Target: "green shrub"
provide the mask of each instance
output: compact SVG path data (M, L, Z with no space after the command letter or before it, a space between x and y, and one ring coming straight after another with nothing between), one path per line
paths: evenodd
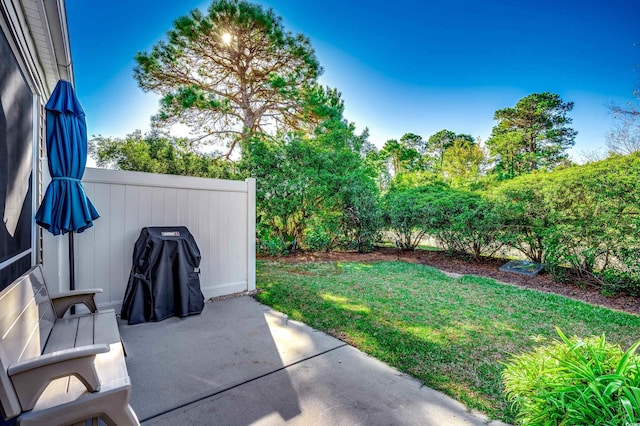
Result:
M256 229L257 239L256 250L258 254L273 256L282 256L288 254L293 242L289 239L285 240L282 236L279 236L268 227L258 222Z
M502 183L489 192L489 197L493 200L496 213L502 218L503 227L496 237L503 243L519 251L532 261L538 263L543 262L549 229L555 224L554 211L549 209L545 202L544 191L544 180L548 174L539 172L533 174L525 175Z
M497 233L502 229L502 218L496 211L492 202L482 197L478 194L462 190L449 189L443 192L429 203L430 215L428 221L428 232L436 237L445 249L450 252L459 252L470 253L476 261L483 255L491 256L503 246L497 239Z
M306 230L315 221L329 215L342 214L345 209L357 203L354 199L358 194L364 194L363 188L376 190L371 171L365 166L359 152L366 136L356 136L354 126L342 120L329 120L317 129L313 135L298 133L280 134L274 137L257 135L242 145L241 168L246 175L256 178L256 211L258 222L270 228L272 235L279 236L282 240L302 242ZM339 238L341 229L336 228L335 240Z
M551 246L553 253L546 262L571 266L580 279L599 278L597 272L608 269L625 270L620 254L627 248L639 247L638 235L640 204L640 155L631 155L624 157L611 157L605 160L579 167L573 167L547 175L544 180L544 189L545 203L550 211L555 212L555 220L547 241Z
M327 223L317 223L308 228L305 234L304 239L305 246L312 251L323 251L328 252L335 248L335 236L337 232L334 227L331 226Z
M607 268L598 273L599 278L603 281L605 287L614 292L623 291L633 296L640 297L640 260L640 248L623 248L618 250L614 254L619 263L618 268Z
M507 363L503 375L506 397L518 410L517 418L522 425L631 425L640 421L640 357L634 353L640 344L639 340L625 352L617 345L606 342L604 335L580 339L576 337L568 338L557 328L556 329L562 340L556 340L533 351L512 357Z
M373 180L365 176L355 175L347 178L346 183L340 190L342 201L342 212L339 222L341 233L340 245L344 248L350 250L354 249L360 252L368 252L372 251L375 243L381 239L382 213L379 198L379 192Z
M625 292L633 296L640 297L640 275L635 274L610 268L601 271L597 273L597 277L602 281L604 294L613 295L619 292Z
M547 269L556 280L563 280L569 277L586 282L599 283L606 292L623 290L632 292L637 291L639 276L637 257L640 246L640 153L623 156L613 156L601 161L550 172L538 172L516 178L499 184L486 193L497 203L504 221L504 227L497 237L504 243L519 250L533 261L545 263Z
M392 188L384 197L382 201L383 205L383 219L386 226L393 233L397 240L397 244L404 249L415 249L427 232L428 226L432 216L431 205L446 189L443 185L431 185L418 188Z

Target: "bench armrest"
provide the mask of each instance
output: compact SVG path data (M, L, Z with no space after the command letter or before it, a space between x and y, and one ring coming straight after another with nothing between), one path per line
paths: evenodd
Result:
M75 376L85 385L88 391L94 392L99 390L100 384L94 362L97 354L109 352L110 348L105 344L96 344L58 351L32 358L9 366L7 372L11 379L23 411L31 410L50 382L60 377Z
M95 294L102 293L102 289L88 289L86 290L78 290L61 293L51 297L54 308L57 318L62 318L71 306L78 304L84 304L89 309L91 313L95 313L98 310L95 302Z

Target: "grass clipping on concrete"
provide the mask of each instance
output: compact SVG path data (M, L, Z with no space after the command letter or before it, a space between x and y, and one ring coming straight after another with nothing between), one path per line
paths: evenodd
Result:
M510 355L532 350L541 337L554 338L556 325L568 335L586 336L606 334L607 341L618 344L625 350L640 337L640 317L591 305L559 296L498 283L491 279L469 276L457 279L449 277L434 268L402 262L382 262L374 263L340 262L292 263L259 260L257 267L258 300L289 316L336 337L420 380L426 385L445 392L470 407L494 417L512 423L515 417L503 395L501 380L502 364Z

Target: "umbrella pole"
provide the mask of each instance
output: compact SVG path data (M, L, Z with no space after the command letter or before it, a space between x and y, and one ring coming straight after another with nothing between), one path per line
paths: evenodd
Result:
M74 231L69 231L69 261L70 281L69 290L71 291L75 290L75 276L74 253L75 255L74 246ZM72 306L70 311L72 315L75 314L75 306Z

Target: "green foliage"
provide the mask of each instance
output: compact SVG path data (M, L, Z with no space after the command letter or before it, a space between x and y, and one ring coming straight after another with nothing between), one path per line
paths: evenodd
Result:
M483 255L492 255L502 246L497 237L502 228L502 219L492 203L476 193L452 188L442 182L423 180L417 174L407 174L399 177L389 191L382 199L386 227L393 232L400 247L407 249L414 249L425 235L435 236L447 251L469 253L477 260Z
M245 147L242 166L251 176L256 178L256 200L259 217L270 228L272 233L284 239L301 237L308 221L319 207L315 201L323 195L324 189L318 180L317 171L322 169L321 164L326 157L317 156L314 145L303 138L293 136L289 140L283 139L268 140L255 137Z
M285 239L294 239L302 245L310 246L305 240L308 227L316 227L321 223L329 227L327 219L331 217L331 225L328 229L335 230L336 234L331 236L332 242L359 240L362 247L370 247L378 231L376 189L369 170L364 165L359 153L366 135L355 135L353 126L341 121L326 122L311 138L301 134L290 134L277 138L255 137L246 145L241 168L256 179L257 207L262 223L270 229L272 234ZM310 230L315 241L319 231Z
M568 338L556 327L561 339L539 347L534 351L512 357L507 363L503 374L506 396L518 409L517 419L523 425L631 425L640 421L640 357L634 353L640 343L636 342L624 353L619 346L606 342L605 336L580 339L576 337Z
M98 136L92 139L89 148L91 156L96 160L98 166L125 170L178 175L230 179L237 178L237 174L233 164L218 159L213 156L198 152L195 147L185 139L166 136L155 133L150 133L143 135L139 130L122 139Z
M419 159L420 159L420 154L415 148L408 146L394 139L387 141L380 152L381 157L389 162L392 174L395 175L407 171L411 171L415 169Z
M408 149L413 149L417 151L420 156L424 155L426 153L427 143L421 136L416 134L410 133L405 133L400 139L400 144L404 147Z
M555 223L554 211L549 210L545 202L543 183L545 174L537 173L526 175L509 181L504 181L500 185L489 190L488 195L493 201L498 214L502 217L503 227L497 238L503 243L520 251L530 260L538 263L542 262L545 252L545 248L549 247L548 234Z
M316 103L318 93L317 78L322 71L309 40L301 34L295 35L285 30L281 18L271 10L243 0L213 0L206 13L196 10L176 20L165 41L158 42L150 52L137 53L134 76L143 90L156 92L162 96L161 108L156 118L156 123L170 125L177 122L185 124L201 139L216 143L227 142L226 159L230 158L239 141L247 141L255 132L266 132L271 125L281 130L304 130L310 132L322 120L328 118L322 108L309 106L314 104L328 106L324 102Z
M430 171L415 171L417 172L402 173L394 177L393 181L390 182L389 191L396 191L406 189L425 187L434 185L438 186L444 184L443 180L436 174Z
M442 161L442 171L446 180L454 187L463 187L477 183L480 177L481 167L485 161L485 156L481 148L474 142L462 138L458 138L445 150Z
M336 245L336 235L339 235L335 221L324 219L326 220L316 220L308 227L305 233L304 241L307 248L312 251L321 251L328 252L334 249Z
M547 259L550 263L570 265L580 276L599 277L593 272L613 268L633 275L634 263L633 258L640 248L640 153L627 156L616 156L602 161L560 171L549 176L545 183L547 203L557 214L557 223L553 228L552 241L556 248Z
M388 159L374 146L372 146L363 153L363 161L366 167L373 171L377 184L378 192L382 193L388 188L392 180L392 177L388 165Z
M455 132L445 129L443 129L430 136L426 144L426 155L429 156L429 160L424 162L428 164L428 168L435 173L439 174L442 172L443 168L445 153L449 148L453 146L456 141L460 144L464 144L468 143L473 144L475 140L470 135L464 134L456 134Z
M257 240L256 249L258 254L273 256L280 256L288 254L293 246L293 240L289 237L287 242L284 237L278 235L274 235L271 229L260 221L258 221L256 228L256 234Z
M620 278L627 277L629 285L638 281L637 258L635 254L640 246L639 232L640 224L640 153L627 156L619 156L577 167L572 167L550 173L539 172L506 181L491 190L489 194L501 211L504 222L503 230L499 235L500 240L524 253L528 258L536 262L545 261L548 270L559 280L565 279L566 267L571 268L578 278L594 280L605 286L611 286L615 289L626 289Z
M428 230L428 225L430 214L430 203L436 195L442 191L442 187L434 185L433 186L414 188L393 188L382 198L383 214L383 218L386 228L392 231L396 238L397 244L404 249L415 249L426 234Z
M615 258L618 262L618 267L610 266L594 273L603 283L603 290L609 293L614 293L619 291L623 291L634 296L640 297L640 248L636 247L632 248L628 248L624 247L617 250L615 254Z
M616 156L583 166L575 166L551 172L539 171L490 185L488 189L481 192L461 189L438 180L437 176L428 172L401 173L395 176L383 198L385 228L393 232L399 247L414 249L425 235L435 236L447 251L469 253L476 259L483 255L492 255L504 245L517 249L532 261L546 264L546 269L559 281L570 278L599 285L608 293L624 290L632 294L640 294L640 267L638 261L640 250L640 152L626 156Z
M439 180L445 180L453 186L458 187L471 187L477 185L485 162L485 154L471 136L466 134L460 134L444 129L431 136L428 140L424 140L421 136L411 133L404 134L399 141L395 139L388 140L380 151L373 149L366 151L366 162L376 171L380 191L384 192L392 186L396 186L396 182L402 175L413 175L430 181Z
M355 170L353 174L345 177L345 183L341 188L339 194L341 198L342 213L339 220L339 227L342 237L339 245L346 249L354 249L360 252L369 252L374 249L374 244L381 239L382 215L378 190L367 168L360 168Z
M567 115L573 108L573 103L564 103L559 95L545 92L532 94L520 100L514 108L506 108L496 111L494 118L499 123L493 128L491 136L487 141L487 146L495 162L494 172L504 179L508 179L540 169L551 170L566 161L567 157L566 150L574 145L577 132L567 126L573 121Z

